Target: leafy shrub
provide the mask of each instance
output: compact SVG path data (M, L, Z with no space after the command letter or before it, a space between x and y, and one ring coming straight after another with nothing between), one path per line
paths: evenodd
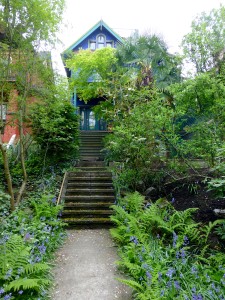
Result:
M58 102L53 100L47 107L40 104L36 104L33 109L32 117L32 127L34 138L41 147L42 151L53 161L59 161L63 158L64 159L72 158L77 155L78 145L78 117L75 112L73 106L69 102L65 101Z

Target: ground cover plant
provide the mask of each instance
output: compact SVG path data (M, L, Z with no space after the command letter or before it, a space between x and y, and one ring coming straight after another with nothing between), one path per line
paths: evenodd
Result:
M1 221L0 234L0 300L13 299L47 299L49 295L47 291L52 281L50 260L54 252L62 243L65 237L64 225L59 216L62 206L56 206L56 198L48 194L41 196L35 193L35 196L31 197L19 208L9 215L6 209L1 209L0 217ZM3 199L3 192L1 196Z
M210 245L210 235L213 230L224 232L224 220L220 220L204 225L193 220L192 216L196 209L192 208L181 211L176 211L170 202L163 198L158 200L154 203L150 202L146 203L144 196L136 192L119 199L118 205L113 206L115 214L112 218L116 225L116 227L110 230L113 237L119 246L120 261L118 263L120 267L129 275L129 279L125 280L119 279L134 289L134 298L143 300L156 299L225 299L225 268L223 246L224 248L224 236L217 244Z

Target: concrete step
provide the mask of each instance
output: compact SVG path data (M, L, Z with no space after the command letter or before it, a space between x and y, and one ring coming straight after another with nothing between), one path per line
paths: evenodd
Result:
M66 195L64 198L66 203L67 202L85 202L114 202L115 200L115 196L113 195Z
M86 177L90 178L88 177L94 178L103 177L112 178L112 173L108 171L95 171L97 170L87 171L77 169L79 170L77 171L72 171L68 173L68 176L71 177L77 177L75 176L82 177Z
M105 189L107 187L111 189L113 189L113 185L112 182L89 182L83 181L75 182L77 181L72 181L67 184L67 188L69 189L78 187L79 188L87 188L92 189L99 188Z
M69 217L73 216L81 218L81 217L94 218L105 217L109 217L114 212L111 210L92 210L86 209L88 210L64 210L62 214L63 218Z
M70 177L68 180L69 183L74 182L88 182L88 181L92 183L100 183L98 182L108 183L112 182L112 178L110 177L94 177L78 176L80 177L76 176L78 177Z
M106 218L64 218L64 222L68 223L69 227L73 226L82 225L86 225L84 226L91 225L100 225L98 226L107 225L111 225L113 224L110 218L104 217Z
M95 210L110 209L110 206L114 203L108 202L98 202L94 203L84 202L67 202L66 204L65 202L64 209L67 210L78 210L82 209L87 210L85 209L91 210Z
M76 188L67 188L66 193L66 195L72 195L76 194L81 195L100 195L104 194L106 195L111 194L109 195L114 195L114 189L112 188L104 188L100 189L92 188L93 189L87 188L80 188L74 187Z

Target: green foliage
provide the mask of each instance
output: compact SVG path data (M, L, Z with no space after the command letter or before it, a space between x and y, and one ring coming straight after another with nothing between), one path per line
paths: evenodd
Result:
M204 12L199 16L192 22L192 31L184 37L183 42L183 48L185 56L193 63L198 73L205 72L209 71L210 69L215 68L219 71L224 58L225 28L225 7L221 5L219 9L214 9L208 14Z
M58 99L53 98L47 106L47 107L42 104L44 103L39 103L34 106L33 111L31 116L32 120L32 126L33 134L34 138L41 147L43 153L53 160L51 161L59 161L63 158L63 159L67 159L76 157L78 148L78 117L75 113L74 108L69 102Z
M111 229L111 234L120 247L119 252L120 260L117 264L131 277L126 280L119 280L134 289L134 298L143 300L162 299L217 299L224 296L225 273L224 254L217 249L210 249L207 240L212 229L219 225L220 221L204 226L193 221L192 216L196 209L190 209L183 211L177 211L164 199L160 199L154 203L148 203L145 207L137 205L141 196L136 193L122 199L119 206L112 206L116 214L111 218L116 224L116 228ZM126 202L132 207L137 207L130 212L125 207Z
M72 70L71 86L76 88L77 93L82 100L87 101L93 98L97 98L102 96L102 91L104 90L104 86L111 77L111 73L117 60L115 56L115 48L103 48L95 51L87 50L81 50L73 55L72 57L66 60L66 66Z
M16 234L12 234L9 239L5 237L6 241L4 244L0 245L0 268L1 272L0 279L0 284L3 289L5 293L10 293L18 296L18 291L22 291L24 298L26 294L29 295L29 291L34 291L34 296L39 291L48 286L50 282L47 278L50 267L46 264L42 263L35 263L31 265L29 260L31 248L27 245L24 244L22 237Z
M151 95L151 90L149 96L143 95L143 102L138 104L138 97L135 103L139 105L136 105L130 109L126 116L118 120L118 125L114 126L113 131L113 135L109 135L106 140L107 160L118 162L122 162L120 168L115 168L114 170L116 174L117 185L132 190L139 190L144 191L152 178L160 180L155 174L152 176L157 167L164 164L167 159L167 152L169 149L168 143L169 144L174 136L171 138L173 131L173 111L167 108L166 104L157 95ZM160 171L157 175L161 176ZM137 95L141 95L141 91Z
M47 295L47 290L52 280L50 272L50 265L47 261L52 257L55 250L62 244L65 234L63 229L64 225L58 218L62 207L55 205L56 199L50 195L43 195L40 199L37 193L35 198L31 198L30 201L23 203L23 208L22 206L10 215L2 217L2 223L0 235L0 282L1 292L0 299L4 299L8 295L17 299L46 299Z
M119 46L116 55L118 57L120 65L128 65L133 72L133 77L135 73L138 82L144 84L148 83L146 80L147 78L151 81L153 78L158 88L164 88L169 85L175 82L179 82L181 80L180 59L178 56L173 55L168 52L168 47L163 39L159 35L153 34L149 34L139 35L136 31L134 34L126 39L123 44Z

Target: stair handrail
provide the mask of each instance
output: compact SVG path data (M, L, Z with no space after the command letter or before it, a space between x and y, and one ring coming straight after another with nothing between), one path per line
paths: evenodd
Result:
M56 205L60 205L59 204L61 198L64 185L67 175L68 172L65 172L62 183L61 187L57 201Z

